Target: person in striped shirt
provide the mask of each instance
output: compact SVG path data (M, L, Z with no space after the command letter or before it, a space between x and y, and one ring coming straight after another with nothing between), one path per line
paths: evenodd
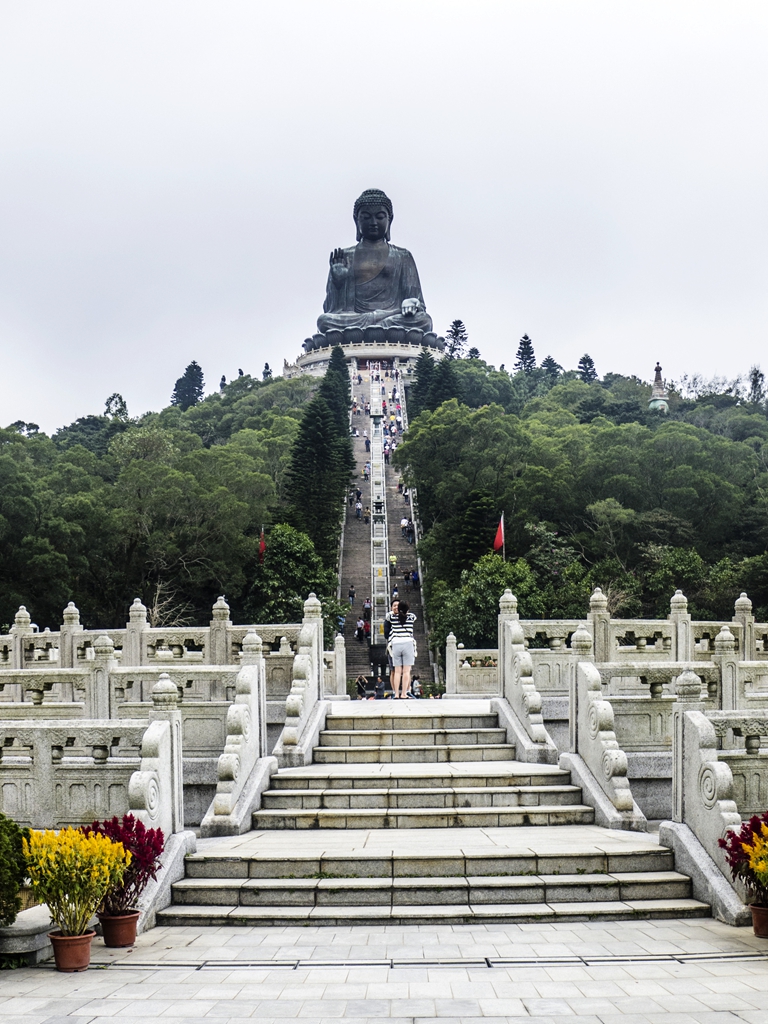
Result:
M410 610L407 603L400 599L397 610L389 613L387 619L390 625L388 649L393 665L392 686L395 699L407 699L407 693L410 683L411 671L415 662L416 648L413 630L416 617Z

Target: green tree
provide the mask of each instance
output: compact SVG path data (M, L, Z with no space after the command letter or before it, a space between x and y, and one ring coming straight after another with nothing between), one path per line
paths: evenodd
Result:
M460 383L453 359L445 358L437 362L426 398L425 408L432 411L436 410L441 404L452 399L460 398L461 394Z
M310 592L314 592L322 602L327 646L332 643L337 619L341 611L337 598L338 579L334 570L325 566L307 535L286 524L278 523L267 531L263 562L255 564L252 580L243 607L246 620L256 622L299 622L303 615L303 605Z
M473 346L469 349L467 354L467 358L472 360L476 360L480 358L480 353L479 349Z
M268 362L265 362L264 367L262 374L262 378L264 381L272 379L273 374Z
M532 342L528 335L524 334L519 343L516 357L513 370L527 374L532 373L536 366L536 361Z
M176 381L170 401L171 405L178 406L183 411L199 403L204 393L204 378L202 369L194 359L187 367L183 375Z
M435 366L435 359L427 348L422 348L414 368L414 379L408 390L408 398L411 415L411 419L415 418L426 406L428 393L434 378Z
M468 336L466 328L463 322L457 319L452 322L447 330L445 338L446 342L445 355L447 359L456 359L461 358L464 354L468 340Z
M590 383L597 380L598 376L593 359L588 354L584 354L579 361L577 371L581 380L586 383Z
M547 355L541 364L541 369L545 371L546 376L552 380L552 382L556 382L558 378L563 371L563 367L550 355Z

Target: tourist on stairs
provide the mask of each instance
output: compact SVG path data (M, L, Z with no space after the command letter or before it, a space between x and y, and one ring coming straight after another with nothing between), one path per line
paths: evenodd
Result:
M406 699L409 688L412 668L415 663L416 653L416 647L413 631L416 616L410 611L407 603L399 600L397 612L391 612L387 617L391 624L389 638L389 652L392 659L393 669L393 675L392 682L395 699Z

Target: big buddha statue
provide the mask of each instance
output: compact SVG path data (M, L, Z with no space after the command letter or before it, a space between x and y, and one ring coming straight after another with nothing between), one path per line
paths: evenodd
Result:
M356 228L357 245L334 249L330 256L330 265L323 313L316 322L322 335L352 327L364 329L370 327L417 329L426 333L432 331L432 320L426 311L418 274L414 260L409 250L390 244L390 230L393 219L392 203L385 193L376 189L368 189L355 201L353 215Z

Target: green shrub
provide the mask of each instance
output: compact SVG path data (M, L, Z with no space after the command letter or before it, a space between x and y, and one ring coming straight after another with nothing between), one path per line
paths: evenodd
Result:
M28 829L22 829L11 819L0 813L0 926L8 926L14 923L21 906L20 889L27 875L26 862L21 841L28 833Z

